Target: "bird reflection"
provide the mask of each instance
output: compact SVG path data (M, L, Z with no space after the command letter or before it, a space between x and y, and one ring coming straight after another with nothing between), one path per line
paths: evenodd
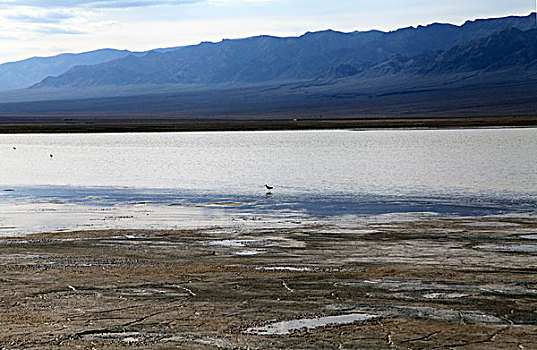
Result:
M264 185L267 190L266 195L266 199L268 199L272 197L272 194L271 190L275 187L271 186L270 186L266 184Z

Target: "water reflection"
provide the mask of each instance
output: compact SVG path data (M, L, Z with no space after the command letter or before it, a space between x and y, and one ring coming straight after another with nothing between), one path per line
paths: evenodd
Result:
M511 215L533 215L537 206L537 158L537 129L504 129L500 130L333 131L127 134L45 135L0 135L0 156L3 162L0 173L0 233L29 232L94 228L179 228L209 225L291 225L295 223L342 220L376 216L393 220L397 217L447 215L460 216ZM276 190L271 192L263 183L270 183Z
M6 235L11 234L64 230L125 228L172 229L196 228L216 226L232 227L241 225L246 227L291 226L296 224L346 222L371 218L384 218L389 221L428 216L479 216L502 215L535 215L537 204L534 200L506 200L501 198L468 197L460 198L360 195L303 195L261 194L257 196L212 194L186 190L168 189L139 189L123 188L55 186L40 186L36 187L16 187L0 193L0 234Z
M536 194L537 172L537 129L481 130L350 131L250 132L202 133L43 135L0 135L0 156L2 160L0 171L0 183L7 187L51 185L151 188L180 188L201 191L257 195L265 183L275 186L278 194L352 194L427 195L433 192L441 194L498 194L504 191L511 191L523 195L529 193ZM15 143L17 151L11 150Z

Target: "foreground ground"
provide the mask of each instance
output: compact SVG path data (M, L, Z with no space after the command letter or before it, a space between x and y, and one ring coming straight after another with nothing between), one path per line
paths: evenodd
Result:
M417 221L394 223L356 223L355 227L300 226L290 229L262 229L220 228L186 231L100 231L44 234L0 240L0 344L3 349L162 349L265 348L325 349L537 349L537 220L516 218L447 219L429 218ZM321 318L342 315L357 318L353 323L337 324L338 320ZM276 322L316 318L317 325L330 324L315 328L315 321L300 323L270 325Z

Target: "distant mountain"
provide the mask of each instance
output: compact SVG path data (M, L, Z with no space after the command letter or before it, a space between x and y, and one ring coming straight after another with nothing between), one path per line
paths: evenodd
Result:
M173 84L193 84L200 85L223 84L262 84L278 82L294 82L310 80L332 74L333 79L352 75L383 61L388 70L400 70L411 64L403 57L414 57L426 53L433 60L436 51L445 51L467 42L487 37L498 31L514 27L523 32L536 27L534 15L522 17L508 17L496 19L469 21L461 26L442 24L406 28L387 33L378 31L343 33L330 30L306 34L300 37L284 38L262 36L236 40L227 40L217 43L204 43L171 51L153 51L143 55L133 55L107 62L90 66L76 66L57 77L47 77L33 88L57 88ZM386 61L395 58L403 61ZM454 51L445 55L457 55Z
M15 123L50 122L76 124L170 121L188 122L246 120L289 121L308 119L411 118L497 117L526 120L524 125L535 125L537 106L537 32L534 14L530 16L472 21L460 26L437 24L415 28L406 28L387 33L377 31L346 33L323 31L290 38L264 36L137 53L93 65L77 65L57 77L47 77L32 88L0 93L0 123Z
M49 76L57 76L67 71L74 66L83 65L92 65L101 63L124 57L132 53L126 50L102 49L94 51L77 54L68 53L50 57L34 57L22 61L6 63L0 65L0 91L4 90L19 89L28 87L39 82L43 79Z
M398 55L382 62L365 67L361 67L361 71L354 67L349 67L348 71L363 77L378 77L397 74L414 75L432 75L477 72L489 72L502 69L521 70L535 69L537 65L537 28L525 32L515 28L510 28L495 33L485 38L470 41L453 47L444 51L431 51L412 57L405 57Z

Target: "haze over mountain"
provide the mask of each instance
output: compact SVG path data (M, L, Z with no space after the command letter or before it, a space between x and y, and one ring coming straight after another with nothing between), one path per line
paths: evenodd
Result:
M78 120L104 121L119 120L225 120L254 118L265 120L307 118L384 118L498 116L535 116L537 107L537 29L534 15L470 21L461 26L438 24L415 28L406 28L387 33L377 31L344 33L327 30L290 38L263 36L132 54L93 65L75 66L56 77L47 77L30 89L0 93L0 121L45 120L49 121Z

